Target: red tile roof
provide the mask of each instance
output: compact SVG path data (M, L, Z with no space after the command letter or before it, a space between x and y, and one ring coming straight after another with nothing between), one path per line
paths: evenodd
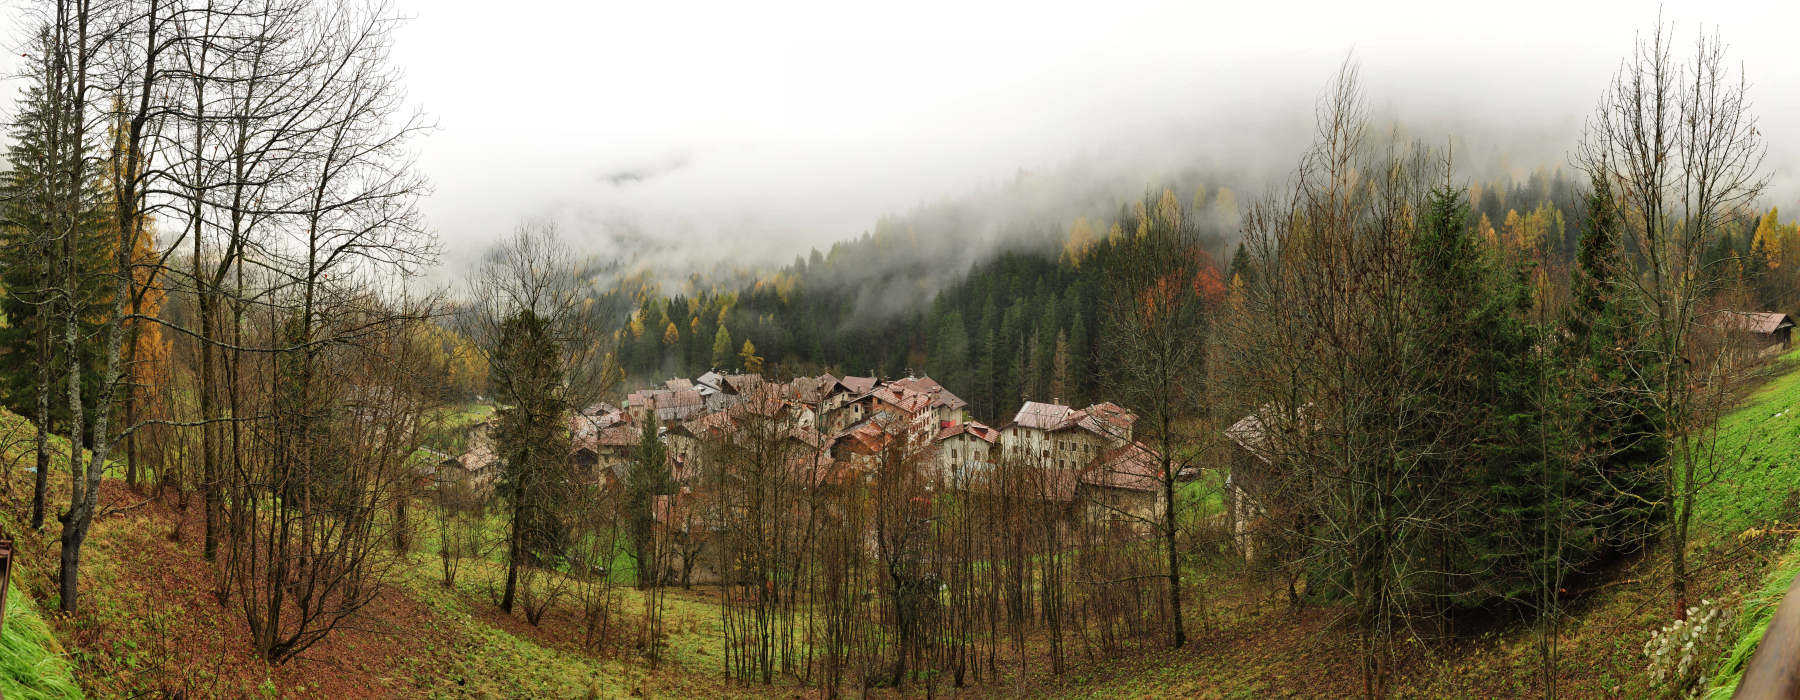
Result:
M1083 409L1084 419L1096 427L1082 426L1090 430L1103 431L1109 434L1118 436L1129 435L1137 416L1126 409L1110 402L1101 402Z
M694 505L695 497L690 489L683 487L678 493L670 495L655 495L652 504L652 515L656 522L668 525L679 525L687 523L694 512Z
M697 407L703 405L703 398L697 390L688 389L668 392L658 397L658 408L668 408Z
M787 385L786 395L791 399L813 405L818 405L834 394L851 392L837 379L828 373L817 377L797 377Z
M875 421L871 419L866 419L851 426L834 438L836 443L853 452L864 454L877 454L895 439Z
M907 377L909 378L894 381L890 385L903 387L907 389L930 395L932 407L945 407L955 411L967 406L967 402L961 399L943 387L936 381L928 377Z
M611 446L615 447L636 445L641 440L641 432L636 428L629 425L620 425L601 430L596 441L600 446Z
M989 443L996 443L1000 436L1000 432L980 422L969 421L948 426L942 428L935 440L939 441L966 434Z
M729 393L736 393L740 394L754 390L766 383L760 374L752 373L745 374L732 374L723 376L720 388Z
M1013 419L1013 424L1027 428L1048 431L1082 429L1113 440L1128 440L1137 416L1111 402L1102 402L1077 411L1065 405L1026 401Z
M1141 443L1135 442L1103 454L1087 467L1081 478L1083 483L1102 487L1144 492L1155 492L1161 489L1160 473L1161 469L1159 453Z
M679 426L689 434L704 440L707 436L730 432L735 429L735 425L730 416L724 412L715 412L701 415L683 423Z
M931 395L908 389L896 384L892 384L875 389L870 396L907 414L914 414L927 409L932 403Z

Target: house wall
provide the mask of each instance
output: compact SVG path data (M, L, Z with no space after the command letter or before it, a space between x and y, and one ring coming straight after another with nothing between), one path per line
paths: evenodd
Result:
M1163 511L1160 497L1153 492L1114 488L1083 483L1079 487L1078 498L1082 503L1088 524L1106 531L1135 537L1148 536L1151 532L1151 523L1160 521Z
M1078 468L1085 467L1114 445L1104 438L1086 430L1063 430L1049 435L1052 451L1052 457L1056 460L1054 466L1061 468Z
M817 422L821 426L820 430L828 435L835 435L867 415L865 405L869 402L845 402L819 412Z
M666 436L665 441L671 456L677 457L692 465L696 459L700 458L702 451L702 446L700 441L692 436L682 432L670 431Z
M973 462L979 462L992 464L998 455L999 447L971 435L964 433L938 442L937 453L938 477L947 483L951 483L957 475L957 466Z
M1015 424L1006 428L1002 433L1001 441L1004 458L1032 461L1050 459L1050 440L1046 431Z
M847 391L840 390L824 398L820 403L818 411L821 416L846 405L852 397Z
M1001 441L1006 457L1027 459L1045 466L1063 468L1081 468L1088 465L1110 447L1105 439L1085 430L1064 430L1052 432L1014 424L1003 431Z
M1223 495L1230 532L1236 546L1247 560L1254 557L1257 546L1255 531L1261 524L1267 506L1260 500L1270 487L1267 464L1239 445L1232 444L1228 454L1228 474Z

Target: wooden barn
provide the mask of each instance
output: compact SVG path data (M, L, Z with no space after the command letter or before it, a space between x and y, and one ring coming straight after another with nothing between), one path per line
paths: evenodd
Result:
M1708 324L1752 355L1766 357L1779 354L1791 346L1791 333L1795 324L1791 316L1778 312L1719 311L1714 313Z

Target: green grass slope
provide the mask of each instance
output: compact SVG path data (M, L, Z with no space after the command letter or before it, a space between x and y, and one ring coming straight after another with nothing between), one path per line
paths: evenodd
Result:
M1800 349L1784 355L1772 371L1778 376L1748 397L1743 406L1722 419L1717 444L1719 456L1727 465L1714 485L1696 502L1696 519L1705 535L1716 542L1758 536L1771 531L1792 531L1800 515L1795 504L1800 503L1800 366ZM1746 592L1736 611L1735 638L1716 673L1708 698L1728 698L1734 692L1748 661L1757 648L1780 601L1795 576L1800 575L1800 540L1794 540L1762 575L1760 587Z
M85 697L73 677L73 666L31 599L17 588L10 588L6 605L4 627L0 632L0 696L10 700L80 698Z
M74 677L73 665L67 653L54 636L36 604L20 585L32 573L24 569L14 570L8 592L4 623L0 631L0 696L10 700L33 698L80 698L84 696ZM21 417L0 407L0 460L7 473L22 472L30 463L32 424ZM53 464L66 462L66 439L52 436L50 445L54 451ZM0 513L0 532L18 533L23 530L6 515Z
M1786 354L1770 370L1776 376L1745 399L1741 406L1721 419L1715 451L1722 468L1716 481L1698 495L1695 506L1695 522L1701 535L1715 539L1733 537L1753 528L1765 528L1774 523L1794 520L1794 504L1800 501L1800 370L1800 350Z

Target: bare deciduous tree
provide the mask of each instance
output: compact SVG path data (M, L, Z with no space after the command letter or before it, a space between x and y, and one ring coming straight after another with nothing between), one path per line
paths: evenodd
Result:
M1626 250L1633 252L1633 272L1620 280L1650 326L1642 332L1649 341L1627 359L1635 388L1663 419L1662 433L1669 454L1657 467L1667 494L1665 539L1672 567L1670 582L1674 617L1683 620L1688 604L1688 538L1696 497L1715 479L1730 456L1718 454L1714 438L1736 367L1723 354L1698 341L1695 330L1719 321L1703 318L1707 303L1718 290L1720 276L1707 271L1705 250L1719 238L1728 220L1749 207L1765 187L1764 148L1751 109L1747 82L1726 63L1726 46L1716 34L1698 33L1691 57L1678 60L1674 52L1674 29L1659 19L1654 31L1637 42L1587 123L1577 162L1593 178L1607 182L1623 225Z
M1113 357L1115 370L1110 378L1125 403L1140 414L1134 425L1137 438L1155 450L1158 469L1154 477L1162 493L1155 531L1164 550L1170 608L1169 633L1171 646L1180 647L1186 642L1181 546L1177 538L1183 513L1179 491L1187 476L1195 476L1209 440L1206 360L1208 308L1224 293L1219 272L1206 252L1197 228L1172 193L1166 192L1158 199L1145 198L1138 206L1135 236L1122 246L1129 263L1119 266L1122 273L1113 280L1107 307L1109 324L1105 351Z
M1418 350L1442 334L1441 319L1423 311L1411 251L1432 190L1445 180L1445 163L1427 149L1371 143L1355 66L1346 64L1320 103L1317 139L1297 172L1292 189L1258 204L1246 218L1246 251L1252 263L1230 326L1238 342L1222 356L1239 405L1251 412L1254 457L1276 472L1263 493L1293 500L1273 505L1285 511L1271 525L1300 528L1284 554L1305 556L1305 566L1325 573L1308 583L1335 588L1352 603L1366 694L1372 698L1386 693L1395 641L1415 610L1428 607L1438 590L1440 561L1420 561L1428 543L1444 542L1454 509L1451 471L1435 466L1458 446L1457 407L1422 400L1438 396L1453 359Z

